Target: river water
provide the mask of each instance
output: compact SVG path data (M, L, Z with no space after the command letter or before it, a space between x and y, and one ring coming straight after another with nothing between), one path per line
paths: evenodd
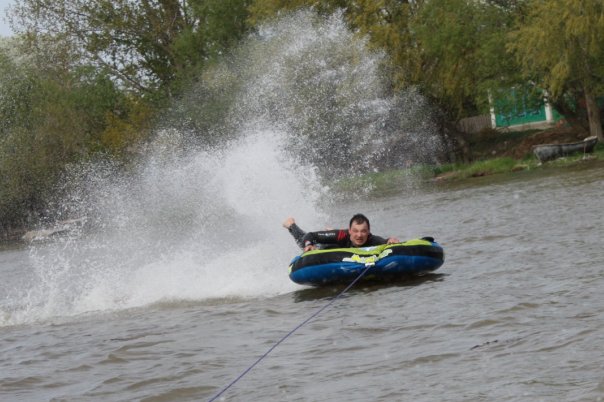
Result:
M334 300L341 288L309 289L290 282L286 266L299 250L280 223L292 213L305 230L345 226L353 212L369 215L375 234L408 239L432 235L445 249L445 264L435 273L409 282L379 286L357 285L290 336L219 398L232 401L592 401L604 398L604 330L604 253L603 248L604 166L594 160L563 170L547 169L474 179L454 184L420 184L411 176L406 184L380 196L359 188L342 203L319 177L373 171L375 160L393 167L432 161L443 149L424 97L416 91L393 94L380 66L385 55L366 48L367 41L348 29L341 13L327 18L302 10L259 29L226 63L214 66L162 123L141 159L123 171L107 160L69 168L55 212L67 218L89 218L83 232L66 233L46 242L0 249L0 401L201 401L213 398L294 328Z
M604 165L588 162L571 169L553 169L479 178L448 186L440 185L345 203L325 214L330 224L344 222L351 213L361 210L371 218L374 233L406 239L432 234L445 248L446 262L436 273L416 280L384 286L358 285L291 336L222 395L220 400L239 401L411 401L595 401L604 399L604 251L602 244L604 221ZM24 248L4 248L0 253L0 351L0 401L168 401L209 400L298 324L329 302L340 289L309 289L292 284L287 277L287 265L297 248L278 223L285 217L281 210L261 215L271 217L273 249L258 245L242 248L209 263L195 254L182 258L183 251L152 258L112 285L91 273L108 267L92 262L85 271L72 270L71 262L93 259L91 248L85 248L85 257L61 253L53 243ZM60 276L67 269L71 279ZM55 259L40 257L51 252Z

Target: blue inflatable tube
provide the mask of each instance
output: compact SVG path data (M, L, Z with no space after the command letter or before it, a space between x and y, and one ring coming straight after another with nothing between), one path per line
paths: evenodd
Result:
M437 242L425 239L415 239L408 242L362 248L341 248L309 251L295 257L289 267L289 276L292 281L299 284L315 286L323 286L341 283L350 283L369 265L369 269L362 279L366 281L396 281L410 276L424 274L438 269L444 262L444 250Z

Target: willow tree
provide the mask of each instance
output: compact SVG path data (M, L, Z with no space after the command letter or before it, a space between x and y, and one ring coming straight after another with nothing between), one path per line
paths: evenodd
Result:
M415 38L411 28L411 22L413 17L422 6L423 1L377 0L359 0L351 1L347 11L347 18L350 25L354 30L370 38L369 42L372 47L384 50L389 56L392 80L395 87L400 89L415 85L421 72L421 64Z
M452 120L488 110L488 94L490 90L507 86L518 80L514 62L505 56L505 34L512 29L513 18L516 11L513 7L485 1L467 0L448 0L439 2L426 2L413 19L412 28L415 33L421 66L419 79L423 88L447 110Z
M511 42L508 48L514 52L527 78L536 79L538 84L545 88L554 100L560 99L570 93L579 93L583 95L587 113L590 133L604 141L599 109L596 102L596 97L604 95L604 3L600 0L561 0L554 2L543 0L531 0L528 5L528 13L515 31L510 34Z

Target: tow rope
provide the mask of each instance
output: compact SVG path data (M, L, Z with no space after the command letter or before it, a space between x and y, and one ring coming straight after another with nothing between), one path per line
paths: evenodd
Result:
M252 364L230 383L208 401L209 402L213 402L239 381L274 350L278 346L299 329L317 316L329 307L345 293L356 284L375 263L373 262L367 262L364 269L344 290L343 290L328 303L314 313L294 328L279 340Z

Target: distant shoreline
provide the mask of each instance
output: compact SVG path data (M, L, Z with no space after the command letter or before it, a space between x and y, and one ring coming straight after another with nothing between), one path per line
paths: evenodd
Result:
M455 163L436 166L421 166L369 174L340 181L334 184L335 190L345 193L363 188L369 188L376 193L388 193L389 188L402 188L410 174L421 178L423 182L438 183L446 183L474 178L528 170L566 167L588 162L604 162L604 144L598 143L593 153L584 155L578 154L541 164L530 152L531 144L555 140L559 143L576 141L587 133L566 129L535 130L522 133L501 133L493 130L476 134L468 135L468 141L473 152L473 161L468 163ZM0 230L0 245L20 244L27 244L33 241L50 238L55 234L67 231L72 223L86 222L84 218L70 221L61 221L47 227L39 225L17 228L13 227Z

